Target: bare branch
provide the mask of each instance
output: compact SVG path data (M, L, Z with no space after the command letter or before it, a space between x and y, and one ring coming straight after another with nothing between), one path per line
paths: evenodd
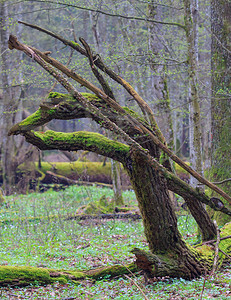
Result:
M219 229L217 224L215 219L214 222L214 223L216 227L217 233L217 238L215 246L215 250L214 259L213 265L210 275L211 276L213 275L217 268L217 267L219 256L218 257L219 251L220 235L220 229Z
M103 89L106 94L106 95L115 100L115 98L112 91L110 87L100 72L95 67L93 56L90 46L87 43L83 38L79 38L80 41L83 45L87 53L91 69L93 73L101 85Z
M206 241L201 244L212 244L216 242L216 240L209 240L211 241ZM221 241L227 239L231 239L231 235L223 237L220 238Z
M114 80L125 88L129 94L133 97L138 104L142 110L145 115L145 111L146 112L149 118L151 126L152 126L154 131L160 140L161 142L165 143L165 139L156 122L155 117L150 107L135 90L132 86L121 77L118 75L112 70L105 65L99 55L97 55L93 57L95 65L101 69L101 70L107 74ZM62 37L39 26L19 21L19 23L21 23L25 25L30 27L48 34L49 35L61 41L66 45L70 46L71 47L83 55L87 57L88 57L86 50L81 47L80 45L69 40L67 40Z
M225 179L221 181L215 182L211 182L214 184L221 184L231 181L231 178L227 178L229 179ZM204 185L202 184L197 184L200 185Z
M157 24L161 24L166 25L176 26L182 29L185 29L185 26L182 24L175 22L165 22L151 19L134 16L128 16L106 12L101 10L92 8L88 8L80 6L74 4L70 4L64 3L58 1L54 1L46 0L47 1L39 0L24 0L26 1L33 2L48 3L61 5L67 7L73 7L77 9L94 12L112 17L122 18L128 20L133 20L149 22Z

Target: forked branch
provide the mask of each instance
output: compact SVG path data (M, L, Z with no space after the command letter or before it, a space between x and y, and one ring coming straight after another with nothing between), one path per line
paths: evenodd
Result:
M136 91L130 84L108 67L106 66L99 55L94 55L93 57L95 65L102 71L108 75L114 80L125 88L127 91L134 99L138 104L144 114L148 116L151 125L158 138L163 143L165 143L165 139L156 122L155 117L150 107L149 106ZM20 23L35 29L46 33L51 36L59 40L64 43L64 44L69 46L88 58L88 56L87 51L78 44L72 41L66 39L58 35L39 26L20 21L18 22Z

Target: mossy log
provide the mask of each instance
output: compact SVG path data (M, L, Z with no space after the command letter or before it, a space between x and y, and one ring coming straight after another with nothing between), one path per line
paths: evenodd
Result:
M68 185L74 184L89 185L92 183L96 183L96 185L100 185L105 184L106 187L113 187L111 186L106 186L112 184L111 169L111 163L109 162L103 164L102 162L84 162L77 161L73 162L41 162L41 166L39 169L38 162L23 164L18 167L18 171L23 173L30 171L36 171L40 177L41 176L41 172L45 175L41 181L43 183L56 183ZM131 188L130 181L126 171L122 168L121 174L122 184L123 189L127 188ZM188 180L184 170L181 167L177 166L176 171L179 177Z
M116 276L120 276L133 272L134 274L138 270L135 264L133 263L126 266L118 265L111 266L107 267L101 267L93 270L83 271L74 271L56 270L47 268L43 268L24 266L0 266L0 287L10 286L13 287L19 287L31 285L43 285L52 284L56 282L63 284L70 282L77 284L82 280L87 279L91 279L98 280L106 278L112 278Z
M40 181L43 183L49 183L73 184L70 180L68 183L66 179L61 177L62 176L68 179L76 181L84 181L101 183L108 184L112 184L111 171L111 163L93 162L83 162L78 161L74 162L42 162L40 169L37 162L33 163L22 164L18 168L19 173L25 173L32 171L36 171L38 174L38 176L41 176L41 172L45 174L44 178ZM123 188L125 188L130 185L129 179L125 171L123 169L121 174L122 178Z
M64 284L69 281L77 282L77 280L83 279L87 276L82 272L70 272L58 271L51 269L39 268L35 267L23 266L0 266L0 286L10 286L17 287L26 286L32 284L39 284L43 285L50 284L57 282Z
M113 187L113 185L111 184L102 183L98 182L93 182L78 180L69 179L69 178L62 175L59 175L54 173L50 171L45 172L47 173L45 174L50 175L54 178L54 181L58 181L60 184L69 185L88 186L92 186L107 187L112 189Z

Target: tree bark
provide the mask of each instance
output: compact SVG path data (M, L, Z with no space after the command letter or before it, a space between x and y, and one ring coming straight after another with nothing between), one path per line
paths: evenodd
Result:
M88 149L97 153L102 154L120 161L124 166L128 173L134 190L136 194L145 228L145 233L149 246L151 252L157 256L161 255L161 260L168 260L169 256L174 260L178 256L178 262L175 266L175 271L174 276L178 273L181 277L183 268L184 278L191 279L202 275L206 268L206 263L197 260L197 254L192 253L184 242L177 228L177 221L171 201L167 189L167 182L162 174L161 174L147 157L134 147L130 147L115 141L111 141L95 133L91 138L89 134L85 135L83 139L78 137L77 133L67 134L50 132L46 133L38 133L26 132L25 136L28 142L34 144L41 149L53 149L57 148L73 150L82 149ZM167 275L169 264L167 264L165 271Z
M14 186L14 178L15 180L14 171L15 168L14 163L14 146L13 137L7 138L7 131L11 128L13 124L13 120L14 112L17 106L14 99L13 94L13 89L11 86L10 74L9 71L11 68L7 55L6 50L7 52L8 29L7 22L8 18L7 5L6 1L1 1L0 6L0 12L1 10L0 19L0 29L1 47L2 69L2 76L3 98L2 110L1 135L1 160L3 172L3 188L6 194L10 194L13 190Z
M153 101L154 111L156 112L158 124L168 144L168 147L173 150L174 148L174 142L173 125L170 104L169 94L167 81L166 74L166 67L163 63L163 59L161 59L161 53L163 49L159 35L161 35L162 25L158 25L153 23L149 23L149 41L148 41L151 54L150 61L150 67L153 72L152 75L153 87L155 98ZM150 19L160 19L161 16L160 11L161 8L156 5L155 1L151 1L148 5L148 11Z
M196 27L197 24L194 24L193 20L192 5L192 0L184 0L185 16L185 25L186 35L188 50L189 78L189 130L190 152L190 161L194 170L195 170L201 175L203 175L202 156L202 138L201 125L200 106L199 101L198 78L198 50L196 46L197 41L196 36L197 36ZM195 187L198 182L195 177L191 177L191 182ZM195 12L197 17L197 10L196 12Z
M120 174L120 164L117 162L113 160L111 160L111 166L112 180L113 184L114 200L115 205L119 206L124 205L124 203L122 193L121 177Z

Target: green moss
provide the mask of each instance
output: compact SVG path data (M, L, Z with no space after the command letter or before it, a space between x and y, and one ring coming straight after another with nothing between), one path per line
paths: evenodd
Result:
M107 199L105 195L104 195L98 200L100 201L92 202L91 202L78 208L76 212L76 214L85 214L89 215L102 214L113 213L114 211L114 207L113 202L108 199Z
M231 239L224 239L226 240L222 240L219 245L219 248L230 255L231 249ZM231 234L231 222L227 223L221 230L221 237L230 236Z
M24 266L0 266L0 286L12 285L15 286L21 286L33 284L40 284L42 285L47 284L51 284L55 282L59 282L61 284L65 284L69 281L81 279L85 278L87 276L82 272L74 271L57 271L50 269L32 267Z
M86 172L87 172L88 176L98 175L96 176L104 175L111 178L111 164L109 163L104 164L101 162L85 162L77 161L75 162L52 162L54 163L42 162L41 165L41 172L45 173L48 171L55 171L56 174L59 174L70 178L75 177L76 174L80 174L80 175ZM23 164L18 167L18 168L20 172L27 171L31 171L35 169L35 167L38 171L38 163L36 162L37 163Z
M16 267L4 266L0 266L0 286L2 285L11 284L14 282L15 285L24 285L26 282L29 286L30 283L36 283L38 282L42 284L46 284L54 282L54 280L50 277L49 272L48 270L40 268L28 267Z
M18 279L22 278L31 280L35 280L40 279L44 281L45 282L50 280L50 276L48 270L42 269L43 268L25 267L18 267L4 266L0 266L0 281L2 281L8 279L13 279L18 278Z
M65 273L67 274L67 278L71 278L70 277L71 274L72 280L80 280L85 278L86 276L84 272L78 271L71 271L67 270L69 271L64 271L64 275Z
M100 205L98 206L108 207L110 203L109 204L108 200L104 194L99 200L98 204Z
M184 174L189 174L187 171L177 164L175 164L174 168L175 166L175 170L177 174L177 175ZM190 163L188 162L184 162L188 165L190 165Z
M48 121L49 121L51 117L55 114L58 108L54 106L53 107L54 103L50 102L51 103L47 102L42 103L40 108L35 112L26 118L26 119L19 123L14 126L17 126L17 129L22 130L22 131L26 129L28 130L29 126L33 126L40 125L40 122L44 119L48 118L47 122ZM76 100L71 96L72 95L55 92L50 92L52 93L49 93L48 99L55 99L72 102ZM82 95L90 101L93 100L100 100L96 95L89 93L82 93Z
M78 49L82 47L77 43L73 41L69 41L71 42L71 45L69 46L75 46L73 47Z
M124 110L131 116L141 122L141 123L147 125L145 126L149 126L148 122L137 113L131 109L127 107L123 107Z
M56 92L50 92L48 96L48 98L65 98L70 95Z
M94 94L88 93L81 93L82 96L86 98L90 101L92 100L97 101L103 101Z
M200 244L196 246L196 249L190 246L188 246L190 249L196 256L198 260L202 259L203 261L207 261L211 268L214 258L214 249L207 245L204 245ZM219 244L219 248L227 254L230 255L231 249L231 244L230 239L224 239L226 240L221 240ZM222 228L220 233L220 237L225 237L231 235L231 222L229 223L228 223ZM227 258L225 255L220 252L219 253L219 267L222 266L222 265Z
M105 208L103 207L101 207L97 204L99 203L95 203L91 202L92 203L87 204L85 208L83 209L83 213L86 214L91 215L95 214L99 214L106 213L107 212Z
M50 92L48 98L51 99L62 99L71 101L75 101L75 99L69 94L60 93L56 92ZM96 100L100 101L102 100L95 95L96 94L88 93L81 93L81 95L89 100L89 101L94 100L94 101Z
M19 123L20 128L27 127L25 126L32 125L36 125L39 120L40 122L42 115L42 111L40 107L38 110L26 118L26 119Z
M71 146L73 145L80 149L84 149L89 150L90 147L97 152L97 148L102 149L105 154L108 153L118 151L122 154L126 155L129 151L130 147L122 143L115 141L109 139L100 134L86 131L81 131L73 133L69 133L57 132L50 130L44 132L34 132L35 136L42 140L48 146L54 142L67 143ZM86 147L83 146L86 145Z
M103 267L95 270L91 270L87 272L87 276L94 279L98 280L102 279L115 277L118 276L125 274L134 273L138 271L137 266L133 263L130 264L125 266L120 265L116 265L108 267Z

